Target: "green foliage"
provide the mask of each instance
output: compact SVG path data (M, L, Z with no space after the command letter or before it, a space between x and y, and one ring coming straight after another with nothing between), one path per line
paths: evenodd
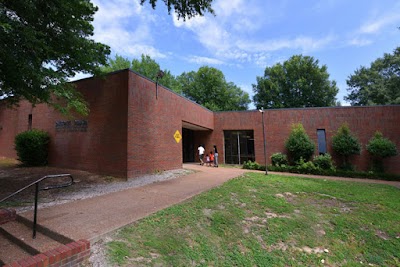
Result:
M366 172L349 170L337 169L324 170L318 167L312 173L307 170L311 169L306 167L299 168L299 165L293 166L284 165L280 166L276 166L270 165L268 167L268 171L279 172L284 172L304 174L310 174L328 176L354 178L375 179L379 180L396 181L400 181L400 175L375 172L371 171Z
M185 0L163 0L164 4L166 4L168 9L169 15L173 9L176 15L177 15L178 19L182 18L184 20L189 19L196 16L203 16L207 12L214 14L211 4L214 0L191 1ZM154 10L156 6L157 0L139 0L142 5L146 2L149 2Z
M372 155L373 159L373 170L376 171L380 172L384 172L383 163L383 159L389 157L397 155L397 150L396 146L393 142L386 138L384 138L381 132L377 131L374 136L370 139L366 147L368 152Z
M384 138L381 132L377 131L374 136L369 141L367 145L367 150L373 157L380 158L385 158L397 155L397 151L396 146L393 142L386 138Z
M292 125L292 130L288 138L285 143L285 146L288 151L289 156L292 162L296 162L303 158L307 162L314 153L315 146L314 142L310 139L301 123Z
M131 63L128 58L124 58L118 55L115 56L115 59L109 58L107 64L101 67L102 73L107 73L120 70L129 68L138 73L152 80L156 81L160 84L178 93L179 93L178 86L175 76L173 76L169 70L163 70L163 77L157 77L159 72L161 69L160 65L153 59L149 55L145 55L141 54L141 59L133 59Z
M362 67L356 70L354 74L349 76L347 82L349 94L344 99L350 101L351 105L357 106L372 105L400 104L400 47L397 47L392 54L385 53L383 57L377 59L371 63L370 67Z
M260 166L261 168L260 164L256 163L258 162L254 162L250 160L249 161L245 161L243 164L243 169L258 170L260 170Z
M108 243L107 244L107 248L109 252L110 257L112 261L112 263L122 264L130 255L130 249L127 245L127 243L118 241L113 241Z
M42 166L47 164L48 152L48 145L50 141L49 134L45 131L33 129L33 130L26 131L18 134L15 138L15 148L20 161L25 165L32 166Z
M0 30L0 42L2 46L0 53L1 62L0 67L0 96L8 96L4 99L11 105L17 104L21 99L25 99L34 104L41 103L51 104L66 114L72 109L84 114L88 113L87 105L71 85L67 86L69 78L74 77L77 72L94 74L98 73L99 65L105 64L107 56L110 52L109 46L92 41L93 31L92 21L97 8L88 0L55 0L53 1L2 1L0 16L1 25Z
M296 163L296 170L300 173L309 174L313 174L317 173L319 169L314 164L312 161L307 161L307 162L301 157Z
M177 78L179 90L183 93L183 95L197 103L213 111L245 110L247 110L250 99L248 93L246 93L232 82L227 82L223 73L219 70L213 67L203 66L197 72L193 71L187 73L185 72L180 75Z
M351 165L349 162L349 156L354 155L359 155L361 152L361 145L357 138L351 132L349 126L345 123L339 128L337 132L332 138L332 145L334 152L342 156L342 160L341 169L352 169Z
M109 58L108 57L107 64L103 66L101 66L101 72L105 74L105 73L109 73L115 71L131 68L132 65L129 59L123 57L116 54L115 57L115 59Z
M336 106L336 95L339 90L336 85L336 81L330 81L326 65L320 67L318 61L309 56L295 55L283 63L279 63L271 67L266 67L263 77L257 77L257 84L253 84L254 95L253 100L257 108L283 108L306 107L313 107Z
M316 266L323 266L320 259L325 259L325 266L359 266L363 265L398 266L398 234L400 230L400 206L398 189L391 186L320 179L306 179L299 177L276 175L265 176L261 173L248 173L241 178L233 179L218 187L158 212L120 229L106 245L107 254L112 262L104 265L133 266ZM306 246L312 249L330 249L326 254L305 253Z
M274 153L271 157L271 159L272 165L277 166L286 165L288 164L288 160L286 155L279 152L280 153Z
M326 153L326 154L316 156L313 158L313 162L315 166L323 170L333 170L335 169L332 158L330 154Z

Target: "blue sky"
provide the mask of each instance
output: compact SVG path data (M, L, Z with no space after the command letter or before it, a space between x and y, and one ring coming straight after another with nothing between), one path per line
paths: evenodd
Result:
M111 46L112 56L118 54L129 59L140 58L141 53L149 55L160 64L161 68L170 70L175 75L194 70L205 65L215 67L223 72L227 81L233 82L252 96L252 84L256 83L256 76L262 76L266 67L286 60L293 55L300 54L312 56L319 61L320 65L327 65L330 78L336 81L340 90L336 98L346 105L343 98L347 93L346 78L361 66L366 66L385 53L391 53L400 43L400 1L390 0L307 0L303 1L275 0L213 0L214 16L209 14L186 21L180 20L173 14L169 15L163 1L159 0L155 11L147 4L141 6L138 0L92 0L99 8L93 23L95 30L94 39Z

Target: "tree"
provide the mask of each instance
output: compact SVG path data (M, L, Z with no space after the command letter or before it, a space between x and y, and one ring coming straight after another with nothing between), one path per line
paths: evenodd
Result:
M386 138L384 138L381 132L377 131L374 136L370 139L366 147L368 152L372 155L373 159L373 170L379 172L384 172L383 161L385 158L397 155L397 151L396 146L393 142Z
M352 166L349 162L349 157L352 155L359 155L361 152L361 145L358 140L351 132L348 125L345 123L339 128L337 132L332 138L332 146L334 151L342 157L342 162L341 169L347 169L351 170Z
M177 14L178 18L189 19L197 15L203 16L205 12L211 12L209 13L214 14L211 4L214 0L204 0L200 1L196 0L162 0L167 6L169 15L173 8L176 14ZM156 6L157 0L141 0L142 5L148 1L152 6L154 10Z
M361 67L355 71L354 75L350 75L347 81L349 95L345 96L345 100L349 100L352 106L376 105L400 104L400 47L396 47L393 54L384 54L383 58L379 58L372 62L369 68L365 67Z
M183 73L177 77L179 91L180 89L183 95L201 105L211 110L216 111L241 110L246 110L250 101L249 95L233 83L231 82L226 82L224 74L219 70L212 67L205 66L200 68L197 72L192 71L187 73Z
M295 55L283 63L279 63L271 67L266 67L263 77L257 77L257 84L253 84L253 90L255 94L253 100L257 108L284 108L307 107L314 107L335 106L336 96L338 89L335 81L330 81L326 65L319 67L319 61L309 56Z
M288 138L285 143L285 146L288 152L291 162L299 162L301 158L305 161L309 160L313 154L315 149L315 143L310 139L301 123L293 124L291 132Z
M72 77L78 72L96 74L99 66L105 63L110 50L108 46L94 41L90 38L93 34L93 27L91 23L97 9L89 0L19 1L5 0L0 3L0 41L1 45L0 54L0 96L4 97L6 102L12 105L17 104L21 99L25 99L34 104L43 102L48 103L67 113L70 109L74 109L84 114L89 111L81 96L67 80ZM60 98L66 100L59 102Z
M117 55L116 54L115 59L110 58L107 63L107 65L101 67L101 72L106 73L129 68L138 73L150 79L155 80L160 84L176 92L178 92L176 79L169 70L163 70L163 75L160 79L156 77L161 69L159 64L153 59L149 55L145 55L141 54L141 59L134 59L131 61L127 58Z
M106 65L102 66L101 67L101 72L105 74L105 73L109 73L111 72L129 68L131 68L132 65L130 60L121 56L118 55L118 53L115 57L115 59L109 58Z
M161 69L159 64L153 59L149 55L145 55L141 54L141 60L135 59L132 60L132 70L144 76L153 80L157 80L159 84L164 86L177 92L177 84L175 76L173 76L169 70L163 69L163 74L161 78L157 78L158 74Z
M2 0L0 4L0 42L2 46L0 50L0 97L10 105L16 105L21 99L25 99L34 104L41 103L47 103L54 106L64 113L68 113L72 109L86 115L89 111L87 104L76 90L73 85L67 82L69 78L73 77L76 73L97 74L100 66L105 64L110 50L108 46L94 41L90 38L93 34L93 27L91 23L97 8L88 0L59 0L47 1L41 0L33 1L29 0L24 1ZM207 12L214 13L211 7L212 0L193 1L189 0L162 0L167 6L169 14L173 8L179 18L187 19ZM141 0L141 5L148 1L154 9L158 0Z

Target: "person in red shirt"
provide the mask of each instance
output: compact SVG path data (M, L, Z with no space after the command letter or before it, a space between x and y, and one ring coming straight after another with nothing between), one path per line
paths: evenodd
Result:
M214 160L214 155L212 151L210 153L210 159L209 166L213 166Z

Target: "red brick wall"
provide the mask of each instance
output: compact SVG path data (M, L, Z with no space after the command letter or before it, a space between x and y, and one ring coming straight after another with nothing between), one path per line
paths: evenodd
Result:
M13 142L15 134L28 129L28 114L33 113L33 127L43 129L51 134L50 157L50 165L87 170L103 174L126 177L134 177L141 174L182 167L182 140L178 144L173 137L177 129L182 135L182 122L203 127L203 131L195 130L194 137L195 154L199 144L205 144L206 153L216 144L219 150L220 162L224 163L224 130L254 130L256 160L260 163L264 163L261 113L257 111L229 112L220 112L214 113L195 103L159 85L156 99L156 83L129 70L125 70L107 75L105 78L94 78L81 80L75 83L90 105L91 112L87 118L81 118L88 121L87 132L56 132L54 122L68 119L44 105L39 105L34 108L27 102L22 102L19 109L11 110L0 105L0 156L16 157ZM267 157L268 161L271 154L278 152L285 152L284 143L290 132L291 124L301 122L312 139L317 142L316 129L326 129L328 152L332 154L331 142L332 136L343 123L347 122L352 130L358 137L363 145L362 155L353 157L352 163L357 165L359 170L367 170L369 165L369 156L365 149L365 145L377 129L395 143L400 151L400 106L379 106L377 107L345 107L265 110L265 123L267 138ZM388 172L400 173L399 155L386 160L386 168Z
M88 122L87 132L56 132L54 135L54 150L51 150L51 164L56 166L69 167L87 170L105 174L126 177L126 158L127 152L126 148L127 142L127 82L128 76L126 72L117 72L104 78L86 79L76 83L78 90L82 93L89 105L90 111L89 116L85 118L80 117ZM60 117L56 118L66 120L66 118Z
M400 149L400 106L379 106L375 107L344 107L322 108L287 109L265 110L265 124L267 144L267 159L270 164L270 157L273 153L282 152L286 153L284 145L286 139L289 135L292 123L302 123L307 132L317 145L317 129L325 129L326 133L327 147L329 153L333 155L336 161L339 160L333 152L331 143L332 137L343 123L348 123L351 131L357 136L363 147L361 155L352 157L351 162L356 165L358 170L368 170L370 166L370 159L365 147L369 140L377 130L381 131L384 136L395 142L398 149ZM264 163L262 126L261 113L257 111L247 111L245 112L220 112L215 114L215 129L213 134L213 138L217 143L219 147L223 148L223 130L254 130L256 162ZM396 173L400 173L400 155L385 160L385 165L387 172ZM220 153L221 162L223 162L223 150L220 149L222 153ZM318 153L317 146L314 154Z
M90 254L90 242L86 240L79 240L66 245L62 245L56 248L34 256L25 258L8 264L3 267L80 267L83 263L86 267Z
M212 112L159 85L158 88L158 96L156 99L156 86L154 82L145 78L130 72L129 85L128 120L128 177L133 177L141 174L163 170L182 168L182 139L178 144L174 138L174 134L178 130L182 136L182 121L201 126L210 129L214 129L214 121Z
M19 108L13 109L8 109L3 106L0 107L0 152L0 156L11 157L17 157L14 148L14 138L16 134L28 130L28 115L32 112L32 128L42 129L49 132L51 138L49 150L49 164L54 166L85 170L117 176L126 177L127 133L127 87L128 75L126 71L107 75L107 79L100 78L90 79L85 79L75 83L89 104L90 114L86 117L78 116L74 118L65 117L46 105L42 104L35 107L25 101L21 102ZM87 120L88 124L86 132L56 131L56 121L73 121L77 119Z
M4 103L0 103L0 156L4 157L15 158L16 154L13 146L9 144L13 141L15 135L17 131L16 127L17 119L17 110L12 110L7 108Z

